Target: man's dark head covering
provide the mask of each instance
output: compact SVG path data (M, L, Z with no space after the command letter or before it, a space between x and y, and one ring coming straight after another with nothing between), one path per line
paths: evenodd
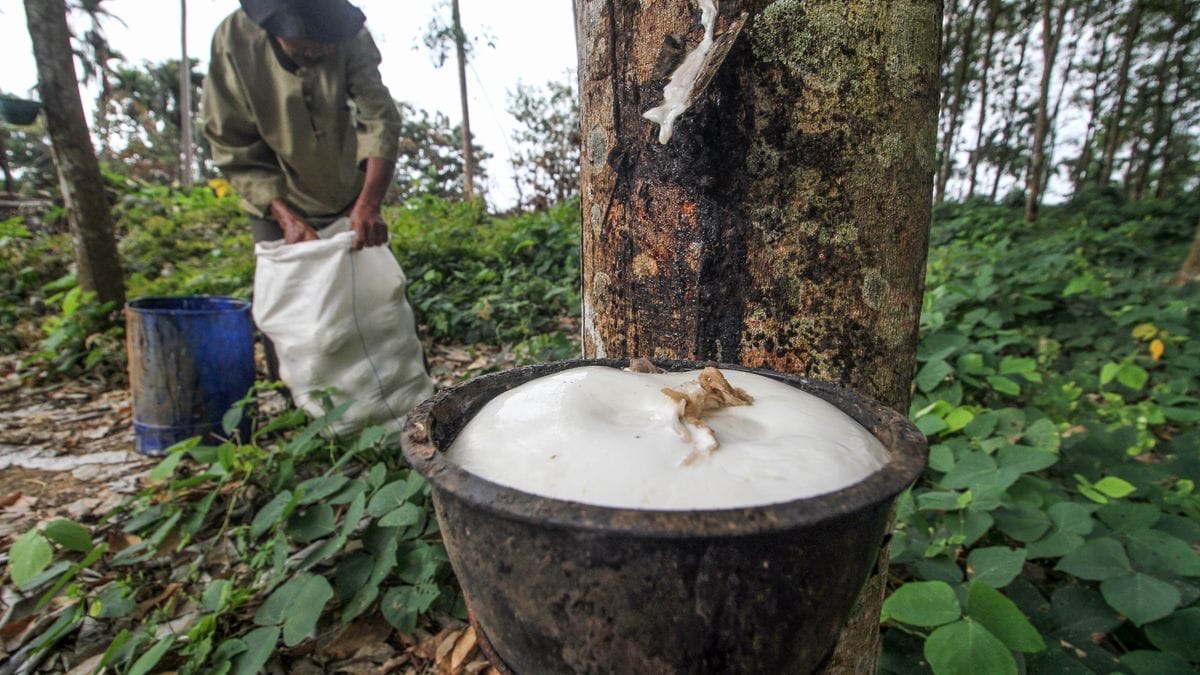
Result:
M242 8L252 20L273 36L286 39L306 39L329 44L347 41L357 34L366 21L363 12L346 0L240 0Z

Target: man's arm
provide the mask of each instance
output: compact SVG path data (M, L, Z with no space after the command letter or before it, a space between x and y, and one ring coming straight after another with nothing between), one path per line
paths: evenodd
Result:
M358 161L365 171L363 188L350 214L351 223L356 233L355 247L383 245L387 240L387 230L380 213L380 207L392 179L398 151L401 118L391 94L383 83L379 71L381 57L368 31L364 29L351 42L347 60L347 78L350 97L354 100L356 113Z
M202 101L202 116L205 134L210 143L214 163L238 193L253 214L263 216L272 212L272 202L284 193L284 177L275 154L262 138L248 106L227 48L230 37L227 25L222 25L214 36L209 69L204 85Z

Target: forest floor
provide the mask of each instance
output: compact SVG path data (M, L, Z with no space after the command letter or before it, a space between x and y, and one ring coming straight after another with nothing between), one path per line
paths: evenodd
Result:
M88 378L34 387L22 379L19 356L0 358L0 551L6 551L15 539L36 524L63 517L91 526L96 524L142 487L145 477L158 461L135 452L132 403L128 386ZM488 669L476 645L473 631L466 625L447 625L435 636L419 630L412 636L399 635L379 616L357 621L338 639L331 640L311 661L292 661L291 673L343 672L474 673ZM440 387L449 386L485 372L515 365L511 351L488 344L470 345L435 345L427 350L432 374ZM21 642L36 634L36 627L6 624L0 619L0 650L11 654L21 648ZM281 395L271 391L259 400L258 414L266 420L281 412L286 404Z

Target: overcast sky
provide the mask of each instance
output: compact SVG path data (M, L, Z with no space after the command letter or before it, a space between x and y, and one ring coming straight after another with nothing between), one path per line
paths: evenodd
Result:
M576 62L571 0L459 0L464 28L468 35L490 34L496 47L481 46L467 75L472 129L477 141L494 157L488 161L490 199L495 207L509 207L515 199L505 144L515 123L506 113L507 93L520 81L534 85L561 79ZM440 110L457 123L461 117L456 72L452 61L438 70L420 40L431 18L438 12L442 0L354 0L365 12L369 27L383 55L382 74L394 97L431 111ZM171 0L108 0L103 5L121 21L110 20L104 25L111 45L131 62L160 61L180 55L179 3ZM5 46L5 65L0 70L0 89L22 95L30 94L37 80L21 2L0 2L0 44ZM207 68L211 35L217 24L239 6L236 0L188 0L188 39L190 55L201 60L201 69Z

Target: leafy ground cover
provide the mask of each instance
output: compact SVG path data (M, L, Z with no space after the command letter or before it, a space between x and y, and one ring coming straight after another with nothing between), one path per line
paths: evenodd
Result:
M1195 489L1200 473L1200 328L1196 318L1200 288L1168 286L1198 222L1197 201L1121 204L1095 194L1054 210L1037 227L1026 226L1010 208L979 204L943 208L934 231L911 416L931 440L930 468L920 484L900 500L892 551L896 587L883 608L887 626L886 673L1161 673L1191 672L1200 662L1195 636L1200 635L1200 497Z
M1195 315L1200 288L1168 286L1200 215L1198 201L1123 203L1097 193L1052 210L1033 228L1012 208L978 203L943 208L935 223L911 416L931 440L930 470L898 504L890 595L884 607L886 673L1191 673L1200 662L1194 638L1200 632L1200 499L1194 489L1200 470L1200 352ZM184 445L147 472L100 522L63 510L31 527L0 528L7 559L0 636L11 660L39 657L58 669L105 662L119 672L251 672L261 663L277 670L342 667L364 656L342 640L368 634L389 651L370 663L417 670L457 654L460 671L477 662L422 482L405 468L379 428L339 441L321 434L324 423L277 408L258 415L254 433L213 448ZM574 355L578 288L578 209L570 204L536 215L493 220L471 205L429 199L388 211L393 246L411 278L410 295L424 325L436 374L444 384L497 367ZM104 388L124 369L112 312L73 290L61 236L22 222L6 222L0 234L15 255L0 261L0 309L16 326L3 392L73 380ZM247 295L251 280L250 243L231 197L203 188L185 196L128 184L118 206L132 294L203 292Z

